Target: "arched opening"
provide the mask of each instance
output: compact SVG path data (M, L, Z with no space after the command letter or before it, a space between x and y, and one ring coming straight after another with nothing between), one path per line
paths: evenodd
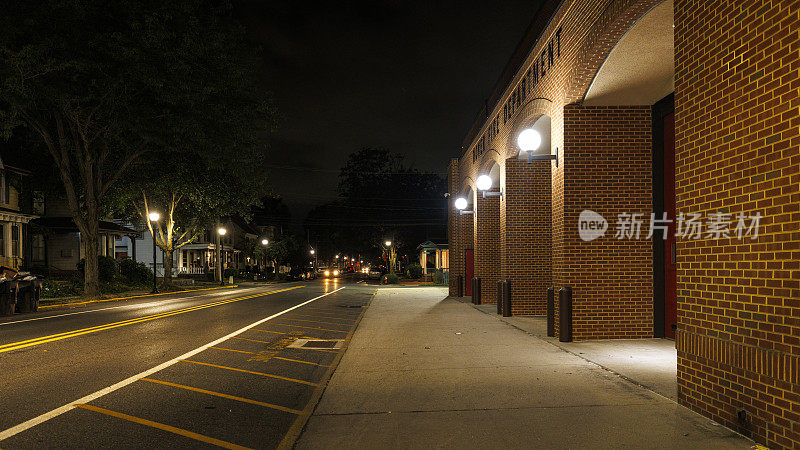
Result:
M648 189L652 199L652 211L659 220L665 212L670 222L664 240L659 231L647 245L652 246L653 336L674 338L677 327L677 270L674 222L676 217L675 174L674 69L674 30L673 0L664 0L650 9L629 28L610 51L595 75L584 96L581 107L586 108L613 106L630 109L639 118L637 123L626 123L626 127L650 128L652 148L648 148L650 155L640 154L633 157L649 158L651 174L650 186L636 185L626 193L632 198ZM610 128L601 133L619 133L622 140L626 131ZM650 118L641 114L641 107L649 108ZM632 163L627 167L619 166L619 170L634 170ZM641 171L645 166L638 165L635 171ZM650 218L645 216L647 226ZM608 150L615 151L611 144ZM621 116L616 120L626 120ZM626 158L633 161L637 158Z

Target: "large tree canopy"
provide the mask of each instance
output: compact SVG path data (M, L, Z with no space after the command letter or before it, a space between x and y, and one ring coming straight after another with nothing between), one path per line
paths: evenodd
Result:
M402 253L410 251L426 239L443 238L445 234L446 206L443 195L446 189L445 179L437 174L423 173L405 164L403 155L384 149L366 148L350 154L340 173L339 191L340 201L319 206L310 212L305 223L311 237L311 243L321 249L321 256L326 259L338 252L366 255L381 255L383 242L387 239L392 240Z
M228 2L189 0L122 2L91 0L53 0L41 2L0 1L0 111L0 121L7 137L19 126L26 126L37 136L57 168L72 215L84 238L87 259L85 292L92 297L99 293L96 266L98 222L107 208L109 196L135 165L152 164L152 155L165 161L161 175L175 159L168 155L202 155L202 166L210 168L238 165L243 172L258 169L252 158L264 153L259 141L273 116L268 98L255 80L257 61L255 52L245 43L242 29L233 21ZM204 188L238 193L222 182L214 182ZM218 205L227 202L221 194L212 201ZM217 181L225 178L218 172Z

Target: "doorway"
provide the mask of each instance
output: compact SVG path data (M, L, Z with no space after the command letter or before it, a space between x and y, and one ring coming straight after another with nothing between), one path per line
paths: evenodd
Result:
M677 259L675 229L676 209L675 178L675 138L674 95L671 94L653 105L653 210L659 219L664 212L671 221L665 240L656 234L653 241L654 271L653 275L654 285L654 336L674 339L677 326Z

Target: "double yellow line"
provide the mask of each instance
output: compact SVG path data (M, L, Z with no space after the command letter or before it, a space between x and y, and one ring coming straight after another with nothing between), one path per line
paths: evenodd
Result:
M96 332L119 327L140 323L185 313L209 308L226 304L287 291L299 288L303 286L297 286L289 288L267 292L209 303L205 304L152 315L86 328L76 330L7 344L0 345L0 353L16 350L37 345L69 338Z

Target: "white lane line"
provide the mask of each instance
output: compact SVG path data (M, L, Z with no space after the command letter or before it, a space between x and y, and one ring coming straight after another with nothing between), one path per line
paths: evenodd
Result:
M175 364L181 360L189 358L211 347L219 344L265 322L324 297L346 288L342 287L311 299L253 323L216 340L145 371L81 398L10 428L0 432L0 441L8 438L71 410L79 404L87 403L124 387Z
M0 326L47 319L95 312L114 309L125 308L135 309L158 305L164 303L191 299L206 296L218 296L223 295L216 293L211 294L199 294L187 297L169 299L146 303L130 305L124 305L81 311L55 315L38 317L8 322L0 323ZM234 291L226 291L224 294L236 294L247 291L247 289L238 289ZM124 299L119 300L123 301Z

